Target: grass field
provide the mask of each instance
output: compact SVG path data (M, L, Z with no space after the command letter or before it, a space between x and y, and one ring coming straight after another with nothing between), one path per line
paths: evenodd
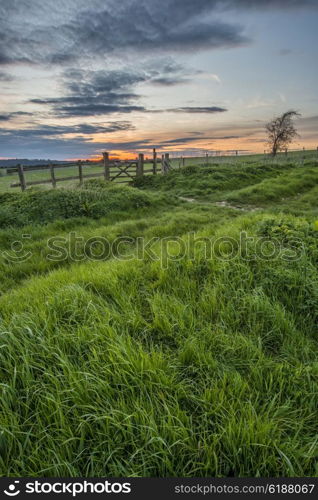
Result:
M317 421L318 386L317 337L318 311L318 160L313 153L303 158L298 155L268 161L261 157L211 160L210 164L195 161L164 176L151 176L135 181L134 186L109 186L101 181L89 181L81 188L74 186L56 190L36 188L22 193L8 188L8 179L0 176L0 325L1 345L0 474L8 476L316 476L318 444ZM109 254L96 252L95 243L108 242L113 251ZM194 236L196 245L189 244L189 238ZM140 240L147 250L140 253ZM55 244L52 258L52 237Z

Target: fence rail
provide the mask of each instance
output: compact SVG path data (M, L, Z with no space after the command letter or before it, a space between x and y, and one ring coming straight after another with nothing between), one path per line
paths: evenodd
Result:
M28 187L44 184L51 184L54 189L59 182L78 181L81 186L86 179L102 178L106 181L120 183L128 183L139 177L150 174L156 175L160 170L161 174L166 174L173 166L181 168L196 160L207 165L214 161L228 161L231 156L234 162L241 161L243 157L259 156L259 153L254 153L242 154L238 151L234 151L234 154L227 151L217 152L219 151L207 152L200 156L195 155L189 156L175 156L171 157L169 153L159 154L154 148L152 158L145 158L145 154L139 154L138 158L125 160L111 159L108 152L104 152L101 161L80 160L73 162L54 163L43 165L28 166L18 165L7 169L8 174L18 174L18 181L11 184L12 188L20 187L23 192ZM282 158L289 159L289 153L299 153L303 163L307 153L312 153L315 157L318 156L318 147L317 150L306 151L305 149L291 150L281 153L277 155L278 160ZM28 179L28 173L37 171L48 171L49 175L47 179ZM58 173L60 169L72 168L77 170L76 174L59 177ZM273 160L273 158L268 152L264 151L264 160ZM88 173L86 170L90 167L94 167L98 171Z
M79 160L75 162L60 163L56 163L26 167L20 164L15 167L6 169L8 174L18 174L19 181L10 184L12 188L20 187L23 192L29 187L44 184L51 184L53 188L57 188L57 183L69 181L78 180L81 186L85 179L90 179L102 177L106 181L120 183L128 183L139 177L149 174L156 175L158 172L158 152L153 148L153 155L152 159L145 159L144 154L139 154L137 159L125 160L111 159L108 152L103 153L102 162L86 161ZM49 178L38 180L27 180L27 173L35 171L49 171ZM161 156L161 173L165 174L171 169L170 154L166 153ZM56 174L59 169L71 168L77 168L77 175L73 175L59 178ZM100 168L100 171L92 173L86 173L84 169L90 166ZM150 169L144 168L148 164L152 165Z

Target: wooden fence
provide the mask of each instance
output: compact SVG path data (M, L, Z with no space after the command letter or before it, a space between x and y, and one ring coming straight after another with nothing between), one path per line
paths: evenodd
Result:
M118 183L128 183L137 177L151 174L155 175L158 173L166 174L172 167L172 159L176 168L180 168L197 160L208 166L215 159L218 163L222 161L227 161L231 157L236 158L235 162L243 157L247 157L256 155L261 156L259 153L249 152L241 155L240 151L228 152L221 151L205 152L204 155L198 156L194 155L186 157L182 156L174 156L171 158L168 153L162 154L157 153L156 149L153 149L153 155L151 159L145 158L144 154L139 154L138 158L130 160L121 160L111 159L109 153L104 152L101 162L91 161L81 161L52 164L28 166L18 165L15 167L8 167L6 170L9 175L18 174L19 182L12 183L10 187L21 187L23 192L27 187L44 184L51 184L55 189L58 183L68 181L78 181L82 185L84 180L88 179L101 177L110 182L114 181ZM304 163L307 153L311 154L314 159L318 154L318 146L316 150L308 150L302 149L286 151L277 155L277 159L285 158L287 161L289 158L289 153L299 153L301 162ZM47 179L30 179L28 174L37 171L48 171L49 174ZM71 167L76 170L77 175L73 175L62 177L58 176L59 169L65 169ZM274 161L273 157L264 150L264 160Z
M111 182L115 181L118 183L128 183L137 178L149 174L155 175L160 172L165 175L171 168L169 153L162 154L160 159L156 150L154 148L152 159L145 159L144 154L139 154L137 159L131 160L121 160L111 159L108 152L103 152L103 158L101 162L86 161L82 161L43 165L30 166L26 167L20 164L13 168L6 169L8 174L18 174L19 182L12 183L10 187L21 187L21 191L25 191L27 187L44 184L51 184L54 189L59 182L78 180L81 186L85 179L89 179L101 177L106 181ZM27 173L34 171L48 171L49 175L48 179L31 180L27 180ZM62 177L58 177L57 173L59 169L72 168L77 168L77 175ZM93 173L85 173L86 167L94 167L101 170Z

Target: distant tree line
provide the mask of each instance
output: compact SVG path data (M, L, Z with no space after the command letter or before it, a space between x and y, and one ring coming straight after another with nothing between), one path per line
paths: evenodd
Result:
M42 165L54 163L63 163L63 161L52 160L48 159L35 159L17 158L15 159L6 159L0 160L0 168L11 167L13 167L17 165L17 164L21 164L26 166L37 165L42 164Z

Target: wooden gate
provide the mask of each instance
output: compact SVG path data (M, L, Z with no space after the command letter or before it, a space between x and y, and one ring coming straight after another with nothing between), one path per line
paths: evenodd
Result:
M72 162L25 167L22 165L18 165L14 168L7 169L8 174L18 173L19 182L12 183L10 187L20 187L22 191L32 186L44 184L51 184L54 189L59 182L74 181L78 181L81 186L85 179L89 179L101 177L107 182L124 183L130 183L136 178L151 174L155 176L158 172L158 155L154 148L152 159L145 159L144 154L139 154L137 159L131 160L123 160L111 159L108 152L103 152L103 158L101 162L85 161L80 160L76 162ZM165 174L170 170L171 166L168 152L161 157L161 173ZM58 176L59 172L69 174L72 170L72 175ZM45 176L42 172L46 172L50 175Z

